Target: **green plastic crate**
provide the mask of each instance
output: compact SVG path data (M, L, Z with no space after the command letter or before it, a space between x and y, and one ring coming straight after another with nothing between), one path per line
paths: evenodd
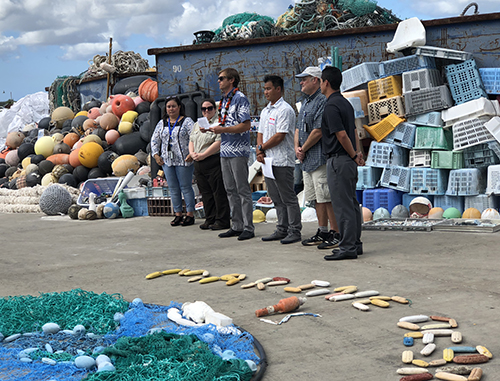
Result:
M431 127L424 127L418 126L416 129L414 149L422 149L441 150L452 151L453 147L453 138L452 131L447 129Z
M431 151L431 168L438 169L460 169L464 167L463 152L461 151Z

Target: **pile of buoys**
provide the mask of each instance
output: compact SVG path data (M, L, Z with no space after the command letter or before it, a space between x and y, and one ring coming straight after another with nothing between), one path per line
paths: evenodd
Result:
M6 139L6 149L0 153L0 187L11 189L56 183L64 184L77 188L88 179L112 176L125 176L129 170L137 172L141 166L147 166L144 153L149 149L148 133L142 133L143 126L149 130L149 114L151 102L159 96L152 80L145 80L141 90L146 100L132 93L112 95L107 102L93 100L85 104L79 112L66 107L57 107L49 117L42 118L38 123L38 127L24 132L10 132Z

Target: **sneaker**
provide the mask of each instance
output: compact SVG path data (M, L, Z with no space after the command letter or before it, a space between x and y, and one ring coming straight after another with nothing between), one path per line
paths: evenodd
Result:
M324 242L328 237L329 232L323 233L319 228L313 237L302 241L302 245L307 246L311 246L318 245Z
M287 233L283 233L278 231L274 231L270 236L262 237L261 239L266 242L268 241L272 241L281 240L287 237Z
M334 231L335 230L331 230L328 234L328 238L318 245L318 249L322 250L325 249L331 249L335 248L339 246L340 238L340 234Z
M220 233L218 236L221 238L225 238L239 236L244 232L242 231L237 231L230 228L229 230L223 233Z
M289 244L301 241L301 234L299 233L289 233L285 238L280 241L282 245L283 244Z
M248 231L249 230L245 230L238 236L238 240L243 241L243 240L247 240L252 238L256 236L255 235L254 232Z

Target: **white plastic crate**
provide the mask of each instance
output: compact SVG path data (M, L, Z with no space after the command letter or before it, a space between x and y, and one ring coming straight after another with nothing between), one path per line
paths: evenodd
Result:
M404 100L402 96L398 96L390 98L383 99L379 101L370 103L368 104L369 120L369 125L375 124L379 122L390 114L394 114L399 117L404 117L405 113Z
M362 140L370 137L370 135L365 129L363 126L368 124L368 119L369 118L366 117L362 118L356 118L355 121L356 130L358 135L358 139Z
M379 63L374 63L366 62L353 67L342 72L342 82L340 90L343 92L366 84L371 81L380 78L379 69Z
M414 91L404 94L405 106L407 116L422 114L431 111L439 111L450 107L454 104L449 90L446 85L440 86L424 90Z
M491 165L488 167L487 174L487 181L486 194L490 195L491 194L500 194L500 165Z
M416 126L412 124L405 122L401 122L403 123L398 124L395 128L389 135L384 138L384 142L393 144L409 149L413 148L415 139Z
M492 118L489 121L484 124L485 127L496 140L500 142L500 117L496 116Z
M124 193L127 199L139 199L146 198L147 196L147 189L144 187L136 187L132 188L128 188L123 190Z
M445 169L419 168L411 168L410 188L409 193L413 195L421 194L422 195L444 195L447 189L448 175L448 171Z
M346 98L351 104L354 110L355 118L361 118L365 117L365 114L362 107L362 103L360 98L358 97L352 97L350 98Z
M391 166L384 169L381 176L380 185L383 187L389 188L405 192L409 192L410 182L410 168L399 166Z
M471 53L449 49L442 48L438 47L428 46L417 46L416 48L415 55L429 56L437 58L455 60L460 61L464 61L472 58L473 54Z
M404 94L412 91L416 91L430 88L439 86L443 84L443 82L439 70L435 69L421 69L408 72L402 73L403 85L402 89Z
M486 188L486 177L483 170L476 168L470 168L464 169L451 170L449 175L448 186L446 193L446 195L453 196L473 196L484 193Z
M464 209L464 196L455 196L439 195L435 195L434 198L434 207L440 207L444 210L449 209L447 208L453 207L457 209L462 213L463 213Z
M486 98L482 97L459 105L454 106L441 112L442 118L446 126L450 126L459 121L465 119L475 118L483 116L493 116L497 115L497 112L495 106L491 101Z
M393 166L406 166L408 163L408 150L404 148L397 146L393 144L372 141L370 145L369 151L366 162L367 166L382 168Z
M432 127L444 127L444 122L441 116L441 111L433 111L427 113L410 116L407 117L407 121L412 124L425 126Z
M435 69L436 67L435 61L433 57L423 56L410 55L405 57L384 61L380 63L379 72L381 78L394 75L400 75L405 72L426 68L430 68Z
M475 196L468 196L464 197L464 210L471 208L475 208L482 213L485 209L492 208L498 210L499 205L499 201L498 196L483 194Z
M453 134L453 150L460 150L493 140L494 138L485 126L485 123L488 122L489 118L482 117L480 118L473 118L460 121L454 124L452 128Z
M482 80L486 91L489 94L500 94L500 68L480 68L479 71Z
M409 167L431 167L431 161L432 157L431 154L431 150L410 150L409 155Z
M382 173L382 169L380 168L364 166L357 166L358 174L358 180L356 186L356 190L362 190L376 188L379 181Z

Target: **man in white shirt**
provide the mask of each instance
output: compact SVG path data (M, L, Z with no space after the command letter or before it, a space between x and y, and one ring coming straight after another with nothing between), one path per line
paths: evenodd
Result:
M272 241L279 240L283 245L301 241L301 231L302 227L300 209L294 190L294 177L295 157L294 138L296 118L294 110L283 98L284 81L280 76L269 75L264 78L264 94L269 103L261 112L257 140L257 160L263 164L266 160L272 160L272 169L275 179L267 177L265 179L269 194L275 206L278 219L277 227L274 233L261 239L264 241Z

